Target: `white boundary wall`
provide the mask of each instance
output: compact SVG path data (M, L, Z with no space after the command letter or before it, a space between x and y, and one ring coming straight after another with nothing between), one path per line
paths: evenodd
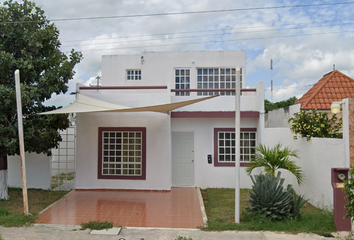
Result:
M333 209L333 190L331 184L331 169L349 167L349 159L346 155L344 139L312 138L310 142L302 138L298 138L298 140L294 140L289 128L266 128L264 136L264 144L271 147L280 142L285 146L286 146L299 150L300 159L297 160L297 165L301 167L305 174L305 180L303 186L298 186L295 177L289 174L286 170L282 170L282 177L286 177L286 183L291 183L298 194L305 195L305 199L309 199L309 202L317 207L324 209Z
M26 152L25 157L26 165L27 187L30 188L42 189L46 189L46 190L51 188L51 159L48 155L42 154L30 153ZM13 187L22 188L22 177L20 156L16 155L14 156L8 156L8 186Z
M290 127L288 121L289 118L293 117L295 113L300 112L301 103L296 105L293 105L288 107L277 109L270 111L265 115L265 127L268 128L277 128Z

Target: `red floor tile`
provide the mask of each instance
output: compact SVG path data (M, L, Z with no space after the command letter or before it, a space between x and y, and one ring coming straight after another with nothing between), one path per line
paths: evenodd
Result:
M115 226L148 227L171 228L196 228L204 226L198 194L198 188L172 188L171 191L126 191L122 190L102 191L75 191L71 192L37 217L36 223L53 224L79 224L87 222L91 220L96 221L111 221Z

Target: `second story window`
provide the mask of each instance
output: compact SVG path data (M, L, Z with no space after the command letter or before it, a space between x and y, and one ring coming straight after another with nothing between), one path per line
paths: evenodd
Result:
M175 71L175 89L190 89L190 69L188 68L176 68ZM188 96L191 94L188 92L175 92L176 96Z
M197 89L230 89L235 88L236 74L236 68L197 68ZM236 93L232 92L199 92L198 95L211 95L215 94L226 95L233 95ZM240 70L240 85L242 89L242 67Z
M141 70L139 69L128 69L130 70L126 70L126 80L130 81L131 80L141 80Z

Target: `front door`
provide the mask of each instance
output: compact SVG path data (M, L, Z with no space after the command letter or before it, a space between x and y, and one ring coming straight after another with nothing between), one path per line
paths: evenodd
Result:
M194 186L194 132L173 132L172 135L172 186Z

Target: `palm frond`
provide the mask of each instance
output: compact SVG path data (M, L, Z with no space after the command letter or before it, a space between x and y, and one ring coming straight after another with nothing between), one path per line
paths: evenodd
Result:
M273 147L268 147L262 144L258 145L255 149L256 152L249 165L246 169L246 172L250 175L253 169L260 167L264 167L265 172L271 174L275 177L275 171L279 169L284 169L289 171L295 176L297 180L300 185L303 183L304 175L303 171L296 164L291 158L299 158L297 149L296 151L288 147L282 147L282 144L278 143Z

